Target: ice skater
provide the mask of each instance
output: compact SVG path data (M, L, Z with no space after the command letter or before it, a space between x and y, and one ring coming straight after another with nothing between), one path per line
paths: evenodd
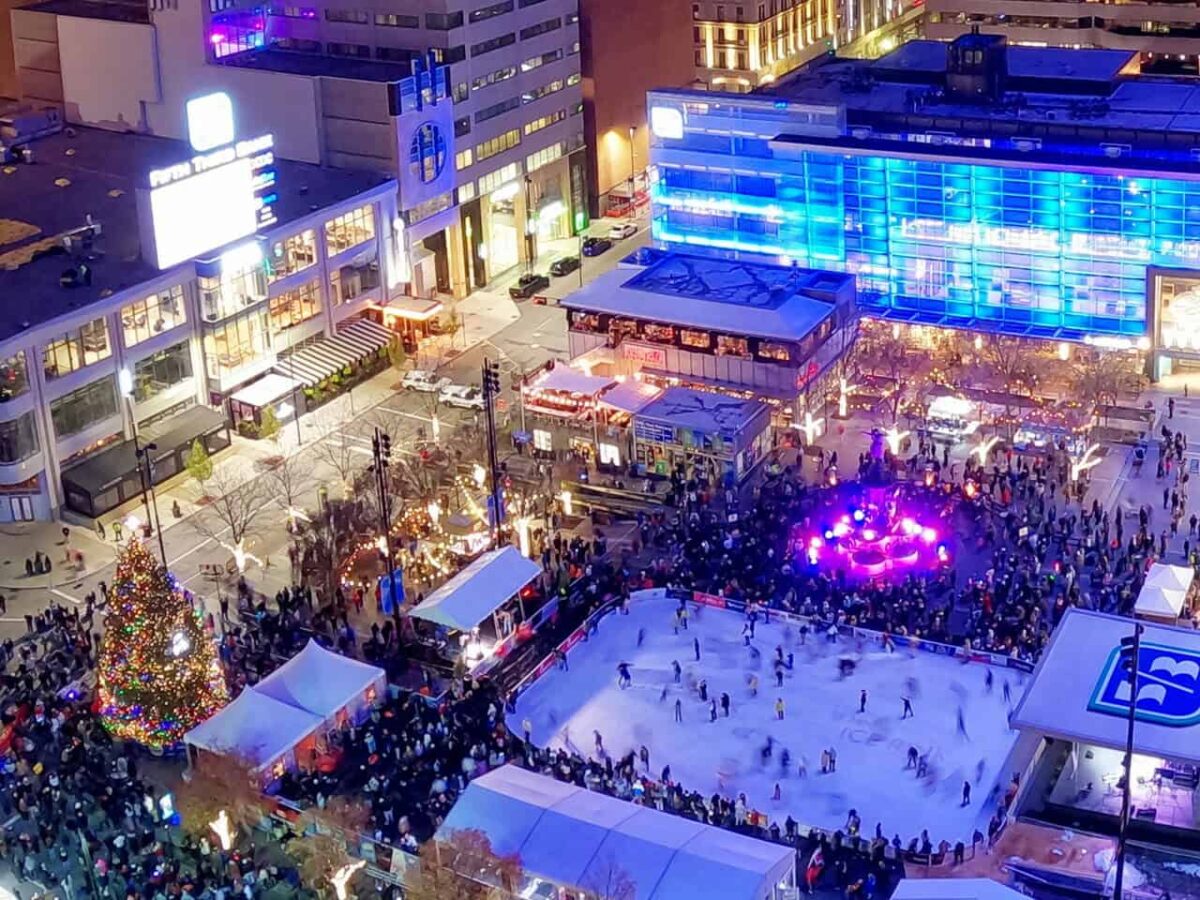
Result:
M701 654L700 643L698 637L694 637L693 640L694 655L695 661L699 662L701 658Z
M747 680L751 697L756 697L758 693L759 680L756 674L751 673Z
M837 752L835 747L829 747L829 772L832 773L836 772L837 764Z
M531 744L532 724L530 719L526 718L522 722L522 726L525 744Z
M783 720L785 717L785 705L782 697L778 697L775 703L775 711L777 720Z
M916 769L918 760L919 752L915 746L910 745L907 751L907 759L905 768L907 769L911 768Z
M867 689L862 689L860 692L858 713L865 713L867 704L868 694Z
M902 720L915 716L911 700L907 695L901 698L903 703L902 714Z
M698 689L699 697L702 702L708 702L708 688L706 679L701 679L698 685Z
M682 723L683 719L682 712L682 703L680 698L676 698L674 705L674 719L676 723Z
M682 668L677 660L673 660L672 665L673 675L675 684L681 684Z
M829 749L823 749L820 758L820 770L822 775L829 773Z
M639 758L645 770L649 772L650 760L650 752L646 745L640 745Z
M744 642L744 646L749 647L751 644L751 640L753 637L753 628L751 623L748 621L743 625L742 634Z
M1002 693L1005 704L1011 706L1011 691L1009 683L1007 679L1004 679L1002 685Z
M959 705L956 715L956 734L966 740L970 740L965 724L965 720L963 708Z
M710 722L716 722L718 717L717 708L717 702L715 697L710 702Z
M783 686L784 678L784 668L782 663L777 661L775 667L775 673L777 688L781 688Z
M963 781L961 806L965 807L970 804L971 794L971 785L969 781Z
M640 648L643 646L645 638L645 628L639 628L637 635L637 647Z
M617 667L619 675L618 682L619 688L623 689L631 686L632 680L628 662L620 662Z
M597 730L594 730L594 739L595 751L598 756L604 756L604 751L602 737L601 733Z
M992 670L989 667L986 671L985 680L985 692L990 695L993 691L994 681L994 675Z
M720 703L724 717L729 717L730 715L731 702L729 694L723 691L720 697Z

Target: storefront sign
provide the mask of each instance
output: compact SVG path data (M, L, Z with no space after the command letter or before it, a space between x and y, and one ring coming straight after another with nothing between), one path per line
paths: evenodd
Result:
M1120 648L1113 648L1101 673L1087 709L1127 720L1132 703L1136 720L1174 728L1190 727L1200 723L1200 653L1186 648L1141 642L1137 661L1138 679L1137 695L1133 698L1129 675L1122 663Z
M651 347L626 341L621 346L622 357L626 360L657 368L665 368L667 362L665 349Z
M553 452L553 441L551 432L540 429L533 429L533 445L535 450L542 452Z
M636 420L634 424L634 434L637 439L650 442L666 444L671 444L675 442L675 430L672 426L659 423L641 420Z
M621 466L621 458L619 449L616 445L603 442L599 444L599 464L617 467Z

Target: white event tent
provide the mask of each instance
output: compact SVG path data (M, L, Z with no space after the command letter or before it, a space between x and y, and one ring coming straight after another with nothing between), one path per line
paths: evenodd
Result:
M295 768L296 748L315 736L324 724L320 716L247 689L223 709L188 732L184 739L190 755L192 749L208 751L215 754L235 756L244 761L257 773L281 763L285 768Z
M795 855L792 848L752 838L601 794L508 764L471 782L438 831L438 838L447 841L456 830L482 830L498 855L516 855L527 878L602 895L616 873L627 876L633 885L632 900L767 900L774 897L776 885L795 885Z
M986 878L907 878L901 880L892 896L892 900L1022 900L1026 895L997 882Z
M1156 563L1151 567L1135 602L1135 615L1140 618L1150 619L1170 624L1178 620L1183 613L1193 581L1193 572L1190 567L1178 566Z
M383 696L386 689L386 674L383 669L342 655L327 649L311 639L301 651L253 687L254 691L289 705L321 716L328 726L335 727L347 718L356 722L365 717L376 698Z
M429 594L423 602L410 611L411 616L457 631L469 632L541 574L541 567L521 554L517 548L510 545L483 554L460 572Z

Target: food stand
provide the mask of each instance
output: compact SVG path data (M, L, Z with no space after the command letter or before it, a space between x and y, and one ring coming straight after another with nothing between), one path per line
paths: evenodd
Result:
M955 443L965 440L976 432L980 426L977 407L973 402L965 398L952 395L945 395L936 398L930 403L926 416L926 430L931 439Z
M1052 449L1065 450L1074 455L1080 455L1086 450L1091 425L1090 418L1080 406L1061 404L1054 406L1038 407L1026 411L1022 416L1020 424L1013 438L1013 448L1019 451L1040 451Z
M769 449L770 407L759 400L744 400L682 387L668 389L633 416L633 454L639 470L647 474L667 476L678 467L713 465L719 474L741 480L749 474Z

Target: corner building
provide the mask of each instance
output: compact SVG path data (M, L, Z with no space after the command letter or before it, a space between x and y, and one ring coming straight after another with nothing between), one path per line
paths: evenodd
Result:
M1123 51L1008 47L1002 36L968 35L951 44L913 41L875 62L835 59L808 67L770 89L742 96L663 90L650 94L653 234L658 245L727 256L759 258L855 274L860 307L868 314L913 323L1150 351L1153 377L1200 366L1200 91L1193 81L1139 74L1135 54Z

